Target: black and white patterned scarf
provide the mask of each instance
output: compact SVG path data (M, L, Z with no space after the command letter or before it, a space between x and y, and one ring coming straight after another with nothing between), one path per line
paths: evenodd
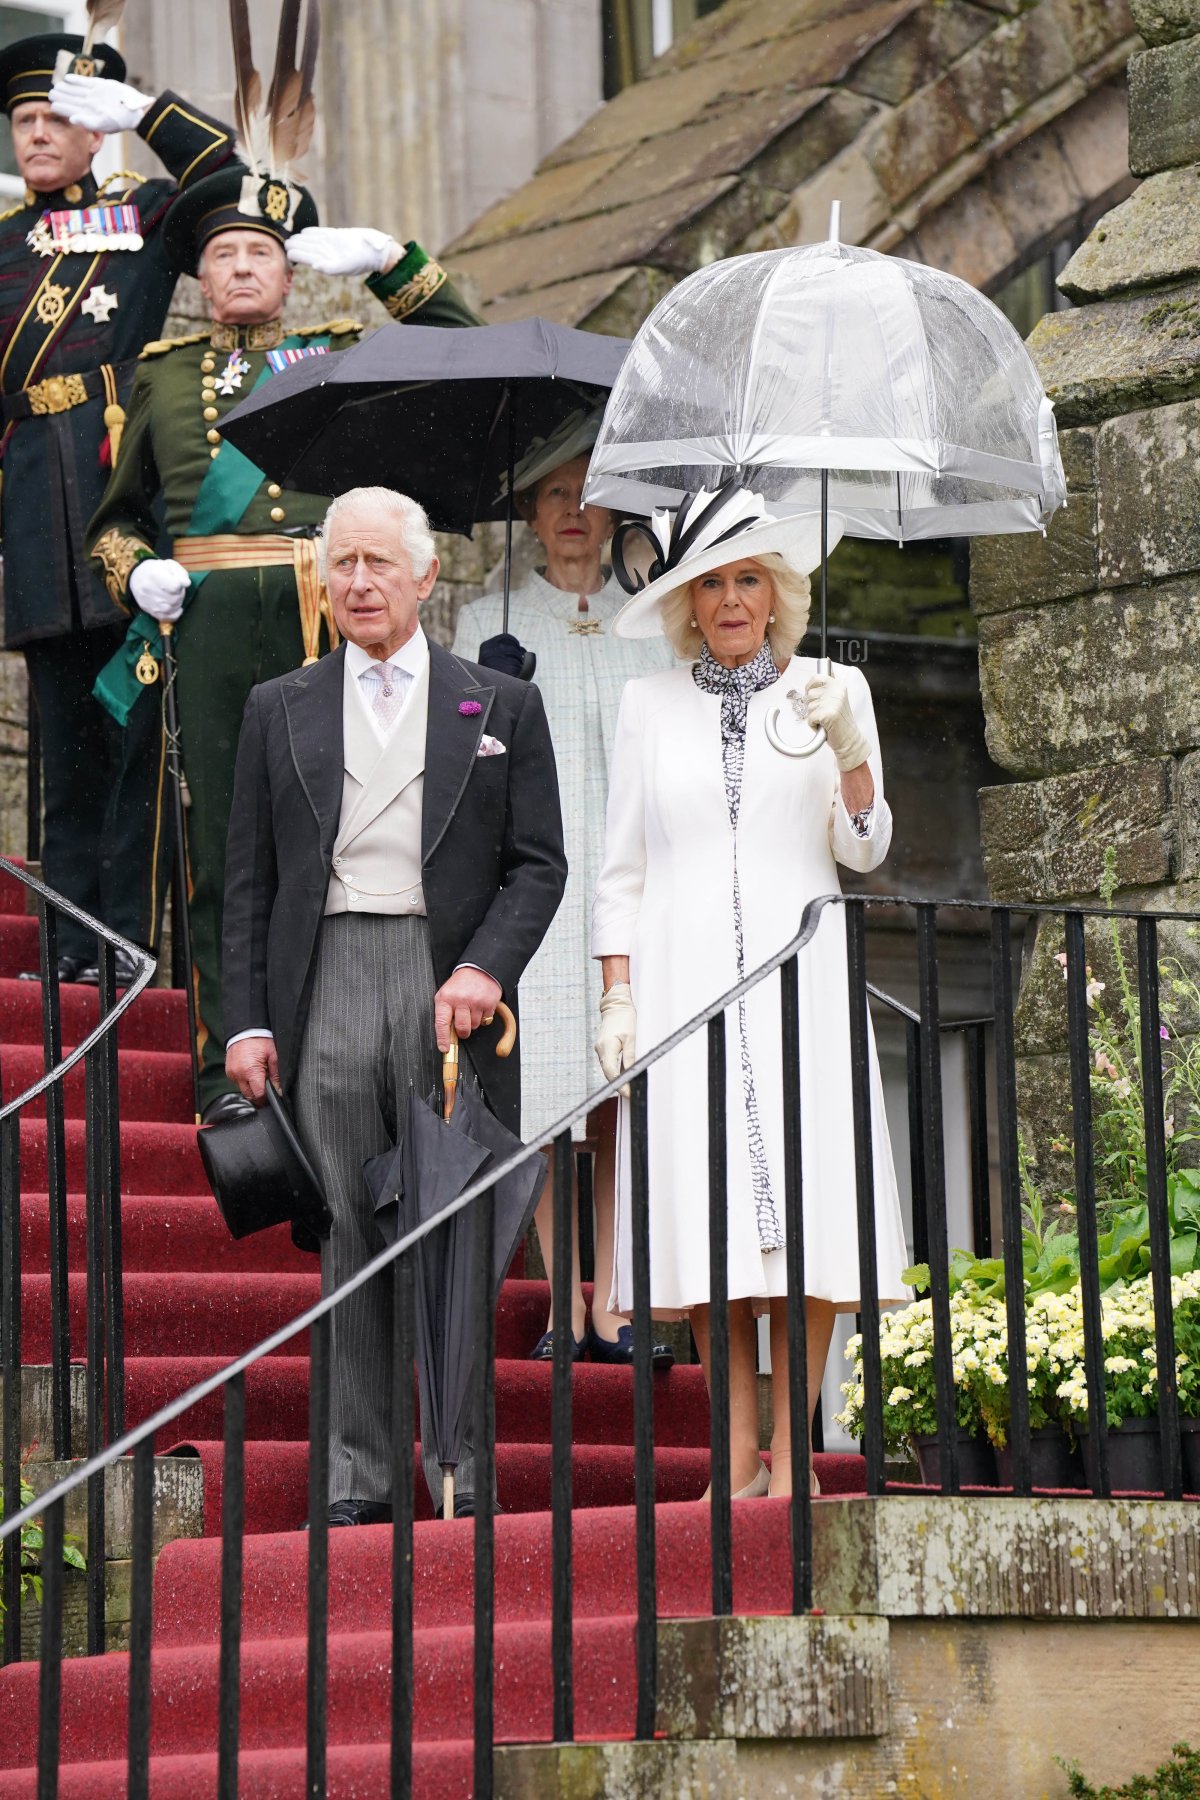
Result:
M721 725L724 784L731 827L734 833L733 898L737 975L739 981L745 978L744 936L736 837L740 806L749 700L753 694L773 684L780 677L768 643L764 642L754 659L738 668L727 668L714 658L706 644L692 672L694 681L702 691L721 698ZM757 1100L754 1072L751 1060L744 998L738 1002L740 1058L753 1194L760 1247L763 1253L783 1248L784 1240L773 1198Z
M751 662L730 669L717 661L706 643L693 670L693 678L702 691L722 697L721 715L722 737L724 745L735 739L745 740L748 704L751 696L779 679L769 643L765 641Z

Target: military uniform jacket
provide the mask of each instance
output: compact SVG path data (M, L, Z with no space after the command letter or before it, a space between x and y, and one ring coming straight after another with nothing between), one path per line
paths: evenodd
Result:
M269 350L291 347L340 351L356 342L363 328L357 321L342 319L318 326L288 329L278 325L226 327L146 346L131 398L119 460L87 536L113 604L125 614L134 610L128 595L129 576L138 561L155 554L160 526L156 504L161 493L167 533L171 540L226 534L290 534L317 528L328 509L328 497L280 489L231 444L220 442L221 421L263 378L270 380ZM438 266L414 244L389 274L370 277L367 284L396 320L417 319L423 324L464 326L478 322Z
M144 343L160 334L179 272L168 261L160 228L177 186L167 179L110 182L100 198L105 205L127 204L138 209L143 248L40 255L26 240L45 212L95 206L99 191L91 175L68 194L39 195L0 220L0 394L5 408L0 515L4 561L5 642L9 646L119 621L121 614L86 556L85 532L109 477L105 407L111 397L99 373L106 364L113 372L117 402L126 405ZM138 130L182 185L216 170L233 151L228 129L167 93L153 103ZM82 377L89 396L75 405ZM79 610L73 618L72 591Z

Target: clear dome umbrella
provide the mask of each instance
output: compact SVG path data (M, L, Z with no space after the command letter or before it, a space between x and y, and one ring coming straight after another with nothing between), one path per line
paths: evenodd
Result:
M829 242L731 258L696 271L662 299L638 332L613 387L590 466L585 499L639 515L679 504L684 495L739 476L776 515L821 511L838 515L845 535L896 541L1043 530L1067 497L1052 408L1019 333L991 301L960 279L924 265L838 242L835 204ZM820 657L827 662L827 568L822 555Z

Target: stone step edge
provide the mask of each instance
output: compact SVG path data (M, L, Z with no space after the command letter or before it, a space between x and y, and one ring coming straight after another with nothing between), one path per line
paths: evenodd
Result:
M912 1495L848 1498L813 1507L814 1598L827 1615L875 1614L887 1618L1200 1619L1200 1503L1134 1498Z

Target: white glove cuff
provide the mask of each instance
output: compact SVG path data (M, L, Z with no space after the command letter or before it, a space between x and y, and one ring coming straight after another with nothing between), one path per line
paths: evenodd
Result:
M602 1015L619 1007L632 1005L633 1001L631 986L627 981L613 984L602 994L599 1004L599 1009Z

